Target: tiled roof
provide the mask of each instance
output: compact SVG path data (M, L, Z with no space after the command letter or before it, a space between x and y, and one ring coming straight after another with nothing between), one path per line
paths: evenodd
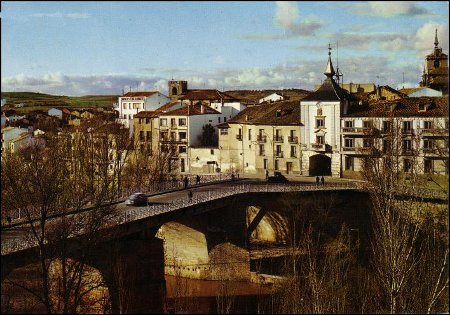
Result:
M157 115L156 111L141 111L135 115L134 114L134 118L148 118L157 117Z
M243 124L266 125L300 125L300 102L298 101L284 101L263 105L248 107L242 111L233 118L227 121L228 124L238 123Z
M383 85L385 86L381 86L377 87L380 89L384 89L403 98L406 97L407 97L407 95L387 85ZM369 93L371 95L373 95L377 93L377 91L376 90Z
M338 101L346 99L351 99L351 98L347 91L338 86L338 85L333 79L326 78L323 83L316 91L302 99L302 101Z
M170 110L170 108L178 104L180 104L180 102L176 101L174 102L170 102L163 105L154 111L158 113L161 112L166 112Z
M238 101L235 98L227 94L214 89L199 89L195 90L191 90L184 95L185 96L180 97L180 99L187 100L217 100Z
M397 117L448 117L448 97L409 97L411 98L406 98L388 101L377 101L362 105L353 105L349 107L347 114L342 116L351 117L388 117L392 116ZM419 112L418 107L421 105L428 105L429 105L428 109L424 112ZM396 105L393 111L386 110L386 105Z
M413 92L415 92L423 89L427 87L416 87L414 88L404 88L399 90L399 92L403 93L408 95L409 94Z
M218 111L206 105L203 105L203 110L203 114L201 111L201 107L202 105L198 104L194 105L189 105L170 111L164 113L160 113L160 116L191 116L195 115L214 114L221 114Z
M143 96L147 97L158 93L160 92L154 91L152 92L128 92L122 96L125 97L134 97Z

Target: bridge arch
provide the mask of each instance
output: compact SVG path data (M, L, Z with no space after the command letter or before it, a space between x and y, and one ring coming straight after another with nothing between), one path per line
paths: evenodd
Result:
M309 158L309 175L312 176L327 176L331 175L331 158L323 154L317 154L310 157Z

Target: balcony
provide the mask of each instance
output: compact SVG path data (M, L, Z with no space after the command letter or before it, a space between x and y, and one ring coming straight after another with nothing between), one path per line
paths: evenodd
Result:
M290 157L293 158L297 158L297 153L295 152L291 152Z
M426 136L430 137L431 136L435 136L439 137L444 136L448 136L448 129L440 128L421 128L419 129L419 133L422 137Z
M312 150L318 151L319 152L323 152L327 151L327 147L326 144L311 143L311 146Z
M261 143L265 143L267 140L267 136L263 135L257 135L257 142Z
M181 139L171 138L161 138L160 141L162 143L180 144L182 144L187 143L187 139L185 138Z
M424 155L435 155L437 154L437 150L434 148L422 148L422 151Z
M170 127L172 129L177 129L178 125L176 124L171 124Z
M288 142L294 144L298 143L298 137L296 136L293 137L291 136L288 137Z
M273 142L283 142L283 136L274 136Z
M342 130L342 134L350 134L359 135L368 134L366 133L372 129L373 128L355 127L343 127Z
M259 156L265 156L265 151L260 151L259 154Z
M412 136L414 133L413 129L403 129L401 130L402 134L402 135L407 136Z
M237 140L242 141L242 134L237 134L236 137Z
M283 158L283 151L276 151L275 154L275 156L279 158Z
M413 149L409 148L405 148L403 149L402 150L402 155L413 155L414 153Z

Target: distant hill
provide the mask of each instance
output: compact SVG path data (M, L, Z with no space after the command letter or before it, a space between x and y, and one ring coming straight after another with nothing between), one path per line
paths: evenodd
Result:
M301 89L293 89L273 90L235 90L225 91L225 93L238 99L243 102L252 103L258 102L258 100L262 98L271 94L276 93L286 96L291 100L299 100L305 97L313 92Z
M1 92L1 98L6 100L5 108L11 108L18 104L22 104L25 106L16 109L21 112L26 112L39 109L46 110L51 107L93 108L98 107L105 107L112 108L113 103L117 102L119 95L90 95L77 97L52 95L40 93L28 92Z

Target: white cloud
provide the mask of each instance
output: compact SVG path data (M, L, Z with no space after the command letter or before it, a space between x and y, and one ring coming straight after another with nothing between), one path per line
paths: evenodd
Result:
M430 15L431 13L426 9L417 5L415 2L409 1L369 1L366 3L357 3L345 6L351 9L354 13L364 15L377 16L389 18L389 17L402 16Z
M419 27L414 36L414 48L418 50L420 54L425 56L431 52L434 46L435 31L437 27L438 33L439 46L443 48L443 50L448 51L449 47L449 40L448 42L449 34L449 29L448 24L440 24L430 21Z
M295 22L295 21L298 17L298 7L296 3L287 1L276 1L276 10L274 18L274 23L279 26L286 29L290 29L294 26Z
M250 40L277 40L298 37L314 36L317 30L319 30L325 23L316 16L311 16L305 17L302 21L296 22L299 18L299 10L296 2L284 1L275 1L276 8L273 20L274 25L283 29L283 34L248 34L241 37Z

